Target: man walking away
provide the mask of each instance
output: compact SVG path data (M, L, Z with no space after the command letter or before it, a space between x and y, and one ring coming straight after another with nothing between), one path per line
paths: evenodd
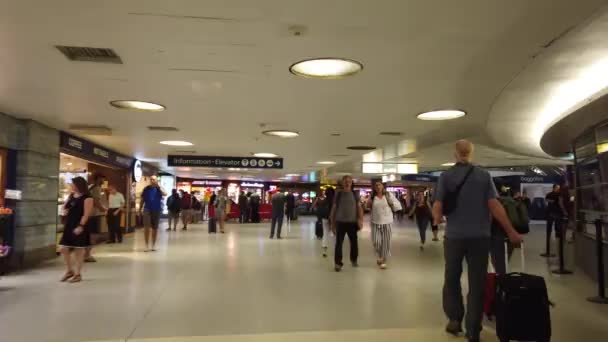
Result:
M337 194L331 211L330 218L332 230L336 234L335 257L335 271L340 272L343 266L342 259L342 247L346 235L348 235L350 243L350 260L353 267L358 267L357 258L358 260L358 239L357 235L358 231L362 229L363 219L363 209L360 202L359 197L353 190L353 180L351 176L344 176L342 179L343 187Z
M280 189L277 189L277 192L271 197L272 213L271 231L270 235L270 239L273 239L275 234L275 228L278 223L277 239L281 239L281 233L283 221L285 214L285 210L286 198L284 194L282 193Z
M88 232L93 233L89 236L100 233L101 217L104 216L107 209L102 203L102 190L101 188L105 181L105 177L100 174L95 174L93 177L93 181L89 188L89 193L94 202L94 206L91 215L88 220L87 225ZM87 247L85 251L85 262L96 262L96 260L92 254L92 247ZM93 241L90 241L90 246L93 246Z
M244 191L241 191L241 192L238 199L239 210L240 212L239 223L244 224L242 223L247 223L248 199Z
M561 189L559 184L555 184L553 187L553 191L546 195L547 210L546 225L546 251L540 256L549 257L553 256L550 250L552 232L555 231L556 238L561 236L562 221L566 214L561 194Z
M467 300L466 321L467 339L471 342L478 342L481 330L485 281L487 273L491 231L491 215L498 221L513 244L519 244L522 240L511 224L501 204L498 200L497 192L489 173L481 168L472 164L474 146L470 141L460 140L455 145L456 165L441 175L438 183L433 210L434 222L438 225L445 214L447 218L446 238L444 243L445 275L443 294L443 303L444 311L449 320L446 330L449 334L458 335L462 330L462 322L465 317L465 312L460 281L463 269L463 259L467 264L469 291Z
M286 196L286 215L289 222L291 222L295 217L295 208L296 200L294 195L293 192L289 192Z
M166 204L168 211L168 226L167 231L171 231L171 227L173 226L173 231L177 231L176 230L179 220L181 209L181 204L179 195L177 190L173 189L171 195L167 199Z
M152 177L149 185L145 187L142 193L140 205L140 213L142 213L144 218L144 235L146 247L144 252L155 251L156 242L160 218L162 203L162 197L166 195L166 194L159 185L156 177ZM151 239L152 248L150 250L150 230L152 230Z
M192 196L188 193L183 190L180 190L181 194L181 211L183 227L182 230L187 230L188 223L189 223L191 218L192 200Z
M108 243L122 243L122 230L120 225L122 213L123 213L125 205L125 200L124 195L117 191L115 185L110 185L108 189L109 190L108 203L109 208L106 215L109 233L109 239Z

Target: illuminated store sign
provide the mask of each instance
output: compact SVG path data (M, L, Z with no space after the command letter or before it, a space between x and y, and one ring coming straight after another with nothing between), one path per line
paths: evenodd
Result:
M264 186L264 184L262 183L254 183L242 182L241 185L241 187L250 188L263 188Z

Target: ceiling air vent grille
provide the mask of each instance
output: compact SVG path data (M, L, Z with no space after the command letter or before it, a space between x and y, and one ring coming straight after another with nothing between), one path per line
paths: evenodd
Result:
M69 126L69 130L73 132L87 135L110 136L112 135L112 129L106 126L100 125L87 125L73 124Z
M62 53L70 60L75 61L80 61L102 63L123 64L122 60L114 50L109 48L80 47L72 46L62 46L60 45L55 47Z
M175 132L179 131L179 129L175 127L165 126L150 126L147 128L151 131L171 132Z
M383 131L385 132L380 132L379 135L386 136L402 136L403 134L402 132L388 131Z

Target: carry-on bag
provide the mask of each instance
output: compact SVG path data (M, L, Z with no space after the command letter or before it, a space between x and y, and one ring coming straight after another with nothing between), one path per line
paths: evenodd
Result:
M501 342L515 341L526 341L549 342L551 338L550 302L546 285L544 278L540 276L518 272L514 272L496 276L496 288L494 306L497 336ZM522 270L525 270L524 247L522 242L521 248Z

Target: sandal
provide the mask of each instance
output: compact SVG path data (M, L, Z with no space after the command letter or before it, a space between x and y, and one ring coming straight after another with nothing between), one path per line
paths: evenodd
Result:
M74 275L69 281L69 283L74 283L81 282L82 280L82 278L80 274L76 275Z
M63 282L65 282L71 278L74 277L74 273L71 271L67 272L66 272L63 277L62 277L60 281Z

